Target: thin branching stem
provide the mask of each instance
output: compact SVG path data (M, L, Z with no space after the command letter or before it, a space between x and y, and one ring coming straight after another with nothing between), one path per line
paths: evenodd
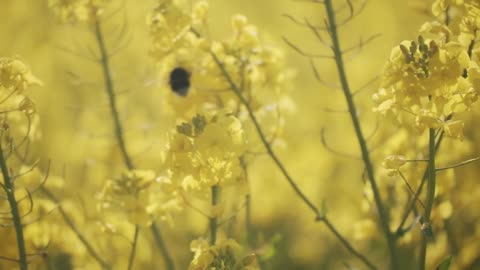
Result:
M430 217L434 202L435 197L436 181L436 177L435 158L436 154L435 147L435 129L431 128L429 130L429 157L428 168L427 191L426 199L425 212L423 218L423 223L424 225L422 229L425 230L422 236L420 251L419 264L419 270L425 270L426 263L427 243L429 236L431 232Z
M137 247L139 231L139 226L137 225L135 225L133 241L128 263L128 268L126 269L130 270L132 269L135 257Z
M103 35L100 27L100 23L97 21L95 25L95 33L100 51L100 61L103 71L105 83L105 88L107 92L109 101L110 109L113 118L115 135L125 164L129 170L134 169L134 165L130 157L126 148L126 144L124 139L124 135L116 103L116 97L113 82L109 65L109 56L104 41ZM161 237L154 237L156 245L159 247L162 252L164 259L170 270L175 269L169 254L163 241L159 241ZM138 233L135 233L132 248L132 255L134 255ZM157 235L160 235L160 231L155 222L151 226L152 231L156 231ZM136 224L135 230L136 232L140 229Z
M424 203L417 197L414 191L407 180L403 173L400 171L398 171L399 174L402 179L407 187L409 191L415 200L417 200L424 210L426 210Z
M335 227L328 219L326 216L321 220L342 244L345 248L361 261L370 269L374 270L378 269L368 258L355 249L347 239L339 233L339 232Z
M154 237L155 241L159 247L163 257L164 257L165 261L166 269L169 270L173 270L175 269L173 260L170 255L158 228L159 227L151 225L151 230Z
M211 52L211 55L224 76L229 84L231 89L239 99L241 103L245 106L250 118L253 123L258 134L261 140L269 155L287 180L290 185L296 193L308 206L316 215L316 220L320 219L321 217L320 211L318 209L306 196L300 189L294 180L290 175L283 164L274 152L263 131L248 101L242 94L239 88L230 75L226 69L224 65L220 60L215 53Z
M102 269L107 269L105 270L111 269L107 262L103 260L103 258L97 253L93 247L82 233L77 227L73 221L63 208L58 198L49 190L46 187L42 186L41 189L43 193L45 193L48 198L56 204L57 208L63 219L84 246L88 252L95 260L100 265Z
M114 121L115 131L115 135L123 158L126 165L129 170L133 169L133 164L127 151L126 146L123 135L123 131L117 107L112 76L111 75L111 70L109 66L109 58L105 44L99 21L96 21L95 26L95 34L97 42L99 47L100 53L100 61L103 71L104 78L105 82L105 89L107 92L109 101L110 109Z
M251 195L249 194L248 193L245 197L246 200L245 205L246 203L245 210L245 223L247 238L247 242L249 247L252 248L254 247L254 239L251 216Z
M105 44L103 35L101 29L100 22L97 20L95 23L95 36L99 47L100 53L100 63L102 67L104 77L105 85L105 89L108 95L109 102L111 114L113 118L115 134L117 141L119 147L123 158L126 165L129 170L132 170L134 166L130 157L127 152L126 145L124 139L124 135L116 102L116 98L114 90L113 80L111 74L111 70L109 66L109 56ZM138 238L139 225L135 225L135 231L130 254L129 259L128 269L131 269L135 255Z
M16 234L18 253L18 262L20 270L27 270L28 268L27 262L25 242L23 232L23 228L20 214L17 202L15 196L15 190L13 181L10 177L8 168L6 160L4 156L3 149L0 144L0 166L2 173L6 193L11 212Z
M230 85L231 89L237 96L241 102L246 108L260 138L269 155L285 177L296 193L309 207L316 215L316 221L325 223L329 229L349 251L371 269L377 269L366 257L354 249L352 245L343 237L329 221L307 197L303 193L299 188L294 180L288 173L285 167L273 151L264 134L247 100L243 96L239 90L238 86L235 83L230 75L225 68L223 64L213 52L211 52L212 57L221 70L224 76ZM247 199L247 219L250 215L250 198ZM247 229L251 226L251 221L247 221ZM250 228L249 234L252 232Z
M216 244L217 234L217 220L218 220L216 208L218 203L219 187L218 185L215 185L211 187L211 201L212 211L211 215L209 219L210 231L210 245L213 245L212 246Z
M375 178L374 172L367 145L362 131L357 112L344 67L343 59L337 31L335 15L334 9L331 0L325 0L325 6L327 15L329 31L332 40L333 50L335 56L335 60L340 80L347 103L356 134L360 147L368 178L374 197L380 220L381 226L384 232L390 254L391 268L395 270L398 269L398 261L395 243L395 239L390 229L388 216L383 204Z
M404 231L403 227L410 213L414 208L416 200L415 198L419 198L420 195L423 189L423 187L425 183L428 176L428 165L424 173L420 184L414 196L410 201L405 209L406 209L402 216L402 217L401 221L396 231L396 235L399 236L403 235ZM444 136L444 132L442 131L441 131L436 142L435 147L435 153L437 153L442 141Z
M445 167L437 168L436 169L437 172L440 171L452 169L458 167L463 166L476 161L480 160L480 157L476 157L476 158L469 159L458 163L456 164L450 165Z

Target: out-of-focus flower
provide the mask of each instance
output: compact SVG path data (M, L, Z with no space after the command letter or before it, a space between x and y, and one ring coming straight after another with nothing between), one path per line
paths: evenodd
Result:
M126 215L128 220L133 224L149 226L156 217L169 220L171 213L181 209L180 200L176 195L175 190L169 189L169 182L164 179L157 181L154 171L142 170L134 170L123 173L120 177L113 180L107 180L102 191L99 195L99 207L101 211L111 211Z
M468 110L476 100L478 89L474 88L472 84L476 69L472 63L466 50L461 44L454 42L443 43L432 40L426 40L420 35L417 41L404 41L397 47L393 49L390 59L385 68L382 87L373 97L376 104L374 110L392 119L394 124L406 126L415 126L420 133L427 128L442 128L449 127L446 123L451 114ZM472 79L462 77L466 71L472 73ZM460 136L455 136L460 139Z
M188 269L191 270L199 270L222 269L255 270L259 269L257 263L255 254L252 254L245 256L241 246L233 239L227 239L218 241L218 243L214 245L209 245L207 241L203 239L199 239L191 242L191 251L195 253Z
M48 3L50 8L53 12L57 20L63 23L92 22L96 21L103 13L105 6L112 0L49 0Z
M395 175L398 170L399 170L401 166L405 165L406 161L405 157L398 155L390 155L385 158L382 164L383 167L389 170L389 173L387 173L391 176Z
M456 120L452 121L447 121L444 125L443 129L444 129L446 135L448 136L462 140L463 140L464 136L463 132L464 126L464 122L461 120Z
M201 115L195 116L190 123L183 123L177 127L177 133L173 133L165 165L168 169L174 182L188 190L192 189L200 191L207 190L212 186L218 184L223 185L232 184L244 180L243 173L239 159L245 150L246 140L241 122L235 117L231 115L222 113L217 113L206 117Z
M4 88L8 90L13 90L18 93L22 93L26 88L32 85L42 85L42 82L33 75L28 67L23 62L16 58L0 58L0 89Z

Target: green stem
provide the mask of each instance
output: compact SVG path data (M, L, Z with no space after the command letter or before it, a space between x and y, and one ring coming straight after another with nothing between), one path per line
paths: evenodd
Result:
M316 215L316 221L320 221L325 222L325 218L316 207L303 193L296 184L292 177L288 173L285 167L277 157L267 140L250 106L248 101L244 98L239 89L225 68L223 64L212 51L211 55L230 85L231 89L236 95L247 110L252 121L261 140L269 155L273 160L297 194L309 207ZM371 262L369 262L367 258L354 249L348 241L338 233L338 231L334 228L332 224L327 221L327 226L337 237L345 247L372 269L376 269ZM249 218L251 214L250 211L251 204L249 196L247 199L247 218L246 223L248 230L250 222ZM199 36L197 32L193 31L197 36ZM250 235L251 231L247 233Z
M41 189L47 196L49 199L55 203L63 219L84 246L88 252L98 263L102 268L107 270L112 268L110 267L95 250L92 245L88 242L86 238L76 226L71 218L70 218L61 205L59 200L55 196L55 195L46 188L42 186Z
M403 227L410 213L413 209L415 205L416 199L414 198L419 198L420 195L423 189L423 187L425 183L428 176L428 172L429 168L427 164L427 168L426 168L421 181L420 185L417 190L414 197L411 199L403 215L402 214L402 219L396 231L396 235L399 236L403 235L405 231L404 231ZM442 130L441 132L435 146L435 153L437 153L444 136L444 132Z
M95 24L95 34L100 50L100 58L104 76L105 84L105 88L108 96L111 114L113 118L115 136L123 158L125 165L129 170L133 170L135 167L127 151L123 134L123 130L118 112L114 87L109 64L109 59L102 32L98 20ZM155 243L160 249L169 268L168 269L175 269L172 261L166 250L166 246L163 241L159 241L160 238L155 237ZM138 232L134 236L132 249L130 258L135 252L136 243L138 236ZM157 231L159 236L159 229L154 221L151 226L151 231ZM137 225L135 229L137 231Z
M262 142L268 153L271 158L280 170L288 182L295 192L307 205L316 215L317 222L322 216L320 212L314 204L307 197L300 189L294 180L290 175L283 164L277 156L273 150L264 133L253 111L248 102L242 94L239 88L234 81L220 60L214 52L209 52L224 76L227 80L229 84L231 89L235 94L246 109Z
M2 147L0 145L0 165L4 182L5 190L7 195L7 199L9 203L11 212L16 234L18 253L18 263L21 270L26 270L28 269L26 253L25 242L23 232L23 226L21 222L20 212L19 211L17 202L14 194L15 190L14 184L9 174L8 169L4 155Z
M426 199L425 212L423 218L422 230L425 232L422 235L420 254L419 261L419 269L424 270L426 265L427 246L427 242L431 235L431 222L430 217L434 202L435 196L436 183L435 152L435 129L431 128L429 130L429 152L428 173L427 192Z
M217 219L218 219L217 215L216 206L218 204L218 200L219 186L215 185L211 187L211 202L213 213L212 212L212 217L209 218L210 228L210 245L215 245L217 236Z
M155 240L160 249L165 260L166 268L168 270L173 270L175 269L173 261L170 255L159 230L156 224L152 224L151 229L152 232Z
M133 163L129 156L127 151L126 146L123 135L123 130L120 119L117 107L115 94L113 82L109 65L109 58L105 44L99 21L97 20L95 23L95 34L99 48L100 52L100 63L102 67L105 83L105 88L107 92L108 96L110 109L114 124L114 131L117 141L119 147L123 158L126 165L129 170L132 170L134 167ZM135 225L135 231L130 254L129 259L128 269L131 269L136 251L136 246L138 239L138 232L139 228L138 225Z
M139 227L138 225L135 225L134 237L133 238L132 247L129 258L128 267L127 269L130 270L132 269L136 252L137 244L138 243Z
M100 52L100 59L104 77L105 83L105 88L107 92L108 96L110 109L114 122L115 131L115 135L125 163L129 170L133 169L133 164L129 156L127 151L126 146L123 135L123 131L117 107L115 95L113 82L110 70L109 63L109 59L104 41L103 35L101 30L99 21L95 21L95 34L99 48Z
M397 269L399 268L394 236L390 230L388 216L383 204L377 185L374 174L374 172L367 145L363 134L361 128L356 109L348 82L344 66L336 25L335 13L331 0L325 0L324 2L328 19L329 30L332 42L332 47L339 76L342 87L347 103L357 138L359 143L369 182L372 189L376 206L378 210L380 222L387 242L388 248L390 254L391 266L392 269Z
M250 248L254 248L254 238L252 225L251 218L251 195L249 194L245 196L246 202L245 201L246 206L245 219L245 224L247 237L247 241L248 245Z
M348 241L347 239L342 236L334 226L330 222L327 218L328 217L324 217L322 220L323 222L327 227L336 237L343 245L346 249L359 259L370 269L374 270L378 269L373 263L368 260L368 258L356 250L354 248Z

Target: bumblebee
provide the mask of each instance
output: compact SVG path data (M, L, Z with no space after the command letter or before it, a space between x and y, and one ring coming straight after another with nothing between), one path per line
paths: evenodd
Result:
M169 80L169 84L172 91L179 95L183 97L187 96L190 86L190 77L191 75L185 68L181 67L175 67L170 73Z

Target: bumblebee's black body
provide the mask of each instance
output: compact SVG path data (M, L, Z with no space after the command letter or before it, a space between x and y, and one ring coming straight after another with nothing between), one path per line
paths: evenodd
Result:
M171 71L169 81L170 86L172 90L172 91L181 96L187 96L190 85L190 73L185 69L181 67L176 67Z

